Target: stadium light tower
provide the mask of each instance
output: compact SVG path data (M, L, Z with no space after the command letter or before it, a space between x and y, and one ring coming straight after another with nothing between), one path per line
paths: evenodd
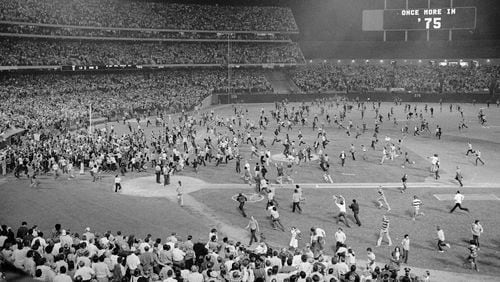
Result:
M230 73L230 37L231 33L227 33L227 101L229 105L230 103L230 94L231 96L230 89L230 78L231 80Z
M92 107L90 102L89 104L89 129L88 133L90 137L92 133Z

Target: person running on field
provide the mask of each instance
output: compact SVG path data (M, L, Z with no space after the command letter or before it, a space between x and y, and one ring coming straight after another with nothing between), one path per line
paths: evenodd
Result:
M441 226L437 226L438 245L438 251L440 252L444 252L443 247L445 246L449 248L451 248L450 244L445 242L445 238L444 231L439 227Z
M284 232L285 230L280 220L280 216L278 211L277 210L276 206L273 206L271 210L270 211L272 222L273 229L277 230L278 228Z
M468 148L466 154L467 157L469 154L469 153L474 154L474 151L471 143L469 141L467 147Z
M461 170L459 166L457 166L456 171L456 173L455 180L459 183L460 187L463 187L463 181L462 183L463 177L463 176L461 172Z
M344 151L341 151L340 155L339 156L339 157L341 161L341 166L344 167L345 163L346 155Z
M345 198L341 195L337 196L333 195L333 198L335 203L339 209L339 213L337 217L337 225L342 220L346 226L350 228L350 226L347 220L346 215L346 203Z
M414 163L410 161L408 152L405 152L404 154L404 158L403 156L404 161L401 166L402 168L406 168L405 167L406 164L410 164L410 165Z
M469 257L468 255L467 259L470 263L471 267L472 268L478 272L479 271L477 265L477 260L479 247L475 244L474 240L470 240L469 242L470 244L468 248L469 252Z
M478 161L479 163L480 161L483 166L485 164L483 160L481 158L481 153L478 149L477 151L476 149L475 154L476 157L475 162L476 167L478 165Z
M381 208L384 207L384 203L387 208L387 211L390 211L391 209L389 205L386 197L383 191L382 186L379 186L378 192L377 190L379 197L378 195L377 202L379 203L379 207L377 208Z
M450 210L450 214L451 212L452 214L457 207L461 210L465 210L465 211L469 212L469 209L461 206L463 201L465 197L459 192L461 191L457 191L454 197L454 201L455 203L454 207Z
M405 173L402 178L401 181L402 179L402 184L401 193L404 193L406 191L407 187L407 185L408 175Z
M245 214L244 206L247 200L248 200L246 196L241 193L239 193L236 199L239 204L238 210L239 209L243 216L243 217L247 217L246 212Z
M392 240L389 234L390 221L389 220L386 215L383 215L382 224L382 228L381 226L379 237L377 242L377 246L378 248L381 244L384 236L386 237L388 242L388 246L392 246Z
M298 213L302 213L302 210L300 206L301 199L301 195L298 189L294 189L294 192L292 196L292 212L295 213L296 209Z
M415 195L414 196L412 201L413 211L413 221L415 221L417 216L421 215L422 216L426 215L422 212L420 212L420 207L423 205L421 200Z
M290 229L291 234L291 238L290 240L289 247L293 249L293 250L297 250L298 248L298 241L301 240L301 231L295 227L291 227L291 231Z
M115 176L115 181L114 179L115 187L115 193L122 189L121 183L121 179L118 174L116 175Z
M359 214L359 205L356 200L357 199L353 199L351 205L349 207L353 212L354 217L357 225L360 226L361 226L361 223L358 216Z

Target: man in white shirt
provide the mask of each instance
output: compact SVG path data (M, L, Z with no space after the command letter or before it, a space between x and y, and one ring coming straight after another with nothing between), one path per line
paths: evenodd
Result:
M276 230L279 228L284 232L284 228L280 220L280 216L278 211L277 210L276 206L272 206L268 207L271 208L270 213L272 221L273 228Z
M295 189L293 194L292 195L292 212L294 213L296 209L299 213L302 213L302 210L300 206L301 198L301 194L298 189Z
M94 270L91 268L87 266L86 266L84 262L80 262L79 266L81 267L77 269L74 275L75 281L76 279L76 277L80 276L81 277L83 281L90 281L95 274Z
M349 270L349 268L345 261L345 258L341 256L339 262L335 265L336 267L336 272L338 273L339 277L339 278L346 274Z
M204 280L204 278L202 274L198 272L198 268L197 266L193 266L191 267L191 271L188 275L187 278L187 282L203 282Z
M173 266L182 266L184 262L184 258L186 254L185 252L180 249L179 248L179 243L175 243L174 249L172 251Z
M350 228L350 226L347 220L346 215L346 203L345 198L341 195L337 196L333 195L333 200L334 198L335 203L339 209L339 213L337 217L337 223L338 225L342 218L342 220L346 226Z
M483 160L481 158L481 152L478 150L476 150L475 153L476 157L475 164L477 166L479 161L480 162L481 162L483 166L485 164Z
M450 244L445 242L445 238L444 231L439 227L441 226L437 226L438 245L438 249L440 253L444 252L443 248L441 247L445 246L449 248L451 247Z
M115 186L115 193L122 189L121 183L121 179L119 175L117 175L119 174L115 175L115 180L114 178Z
M260 242L258 246L255 248L254 253L258 255L265 254L267 253L267 246L264 242Z
M282 268L282 262L278 255L279 255L278 251L274 250L276 251L273 251L273 256L268 260L271 262L271 266L278 266L278 270Z
M480 247L479 240L479 238L483 232L483 228L479 220L474 220L476 221L472 224L471 231L473 236L473 240L478 248Z
M140 250L138 248L135 252L130 254L126 259L126 263L132 274L136 269L137 269L140 264L140 260L138 256L140 254Z
M367 256L368 260L367 263L367 268L368 268L372 271L374 271L376 267L376 262L375 264L376 257L374 253L373 253L371 248L367 248Z
M71 282L73 281L71 277L70 276L66 274L66 267L64 266L62 266L59 271L59 274L54 277L53 282Z
M319 244L318 245L319 250L323 250L323 249L325 242L326 232L322 228L316 227L312 227L311 230L311 246L312 248L315 244Z
M62 232L60 238L61 247L67 246L70 247L73 245L73 240L70 235L67 234L66 230L62 230Z
M88 226L85 230L86 232L82 234L82 235L86 237L86 239L90 241L91 240L95 238L95 237L94 233L90 232L90 228Z
M461 205L464 199L464 196L459 192L461 191L457 191L455 197L454 195L454 200L455 204L453 208L450 211L450 213L454 213L453 212L457 207L462 210L469 212L469 209L467 208L462 207Z
M336 232L334 236L335 236L336 244L336 248L338 251L338 249L341 245L345 244L346 239L346 235L343 231L341 227L339 227L337 232Z

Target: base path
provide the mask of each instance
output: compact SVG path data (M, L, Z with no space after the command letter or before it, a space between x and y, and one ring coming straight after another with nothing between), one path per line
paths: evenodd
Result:
M127 180L123 182L123 189L121 194L140 197L155 197L166 198L177 204L177 194L176 190L178 181L182 182L184 194L184 208L189 212L198 216L204 217L211 222L211 225L219 231L234 240L246 243L249 239L249 233L244 228L244 226L234 226L228 223L218 215L216 211L195 199L188 194L202 189L230 189L239 192L244 188L246 192L251 187L247 184L211 184L192 177L180 176L172 176L170 185L165 186L161 184L156 183L154 175L142 177ZM435 270L431 270L432 281L476 282L483 281L498 281L496 277L483 275L458 273ZM400 187L401 183L336 183L332 184L322 183L319 184L309 183L298 184L305 188L377 188L381 185L388 188L393 187ZM443 188L449 188L449 184L437 182L433 185L429 185L430 183L422 182L424 183L409 183L408 187L417 187L426 188L430 187ZM413 273L422 274L427 270L415 267L411 267ZM274 242L267 240L268 244L275 247L287 247L280 243ZM277 188L292 188L295 184L276 185ZM357 265L366 265L366 261L357 259ZM498 187L498 186L486 184L480 184L480 187ZM403 268L398 275L404 275ZM234 195L232 193L228 193L228 198ZM249 248L255 247L255 244Z

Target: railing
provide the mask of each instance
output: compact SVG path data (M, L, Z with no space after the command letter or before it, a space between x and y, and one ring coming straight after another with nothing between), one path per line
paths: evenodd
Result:
M85 36L77 36L55 35L28 34L18 33L10 33L0 32L0 36L6 37L10 37L35 38L66 39L83 40L104 40L108 41L112 40L117 41L139 41L162 42L229 42L245 42L268 43L292 43L291 39L231 39L217 38L211 39L201 38L197 39L181 38L153 38L135 37L117 37Z
M248 68L252 67L269 69L291 67L301 65L301 63L261 63L257 64L183 64L171 64L151 65L153 64L145 65L96 65L92 66L68 65L60 66L62 65L38 66L0 66L0 71L30 70L41 70L64 71L94 71L117 70L146 70L177 68L192 68L196 67L211 68Z
M47 27L62 28L83 29L104 30L115 30L149 32L174 32L197 33L211 33L232 34L236 33L243 34L256 34L260 33L265 34L298 34L298 31L285 31L287 30L279 31L255 30L256 31L233 30L193 30L171 29L161 29L139 28L130 28L108 27L83 26L69 25L58 25L52 24L34 23L14 21L0 21L0 24L22 25L35 26Z

